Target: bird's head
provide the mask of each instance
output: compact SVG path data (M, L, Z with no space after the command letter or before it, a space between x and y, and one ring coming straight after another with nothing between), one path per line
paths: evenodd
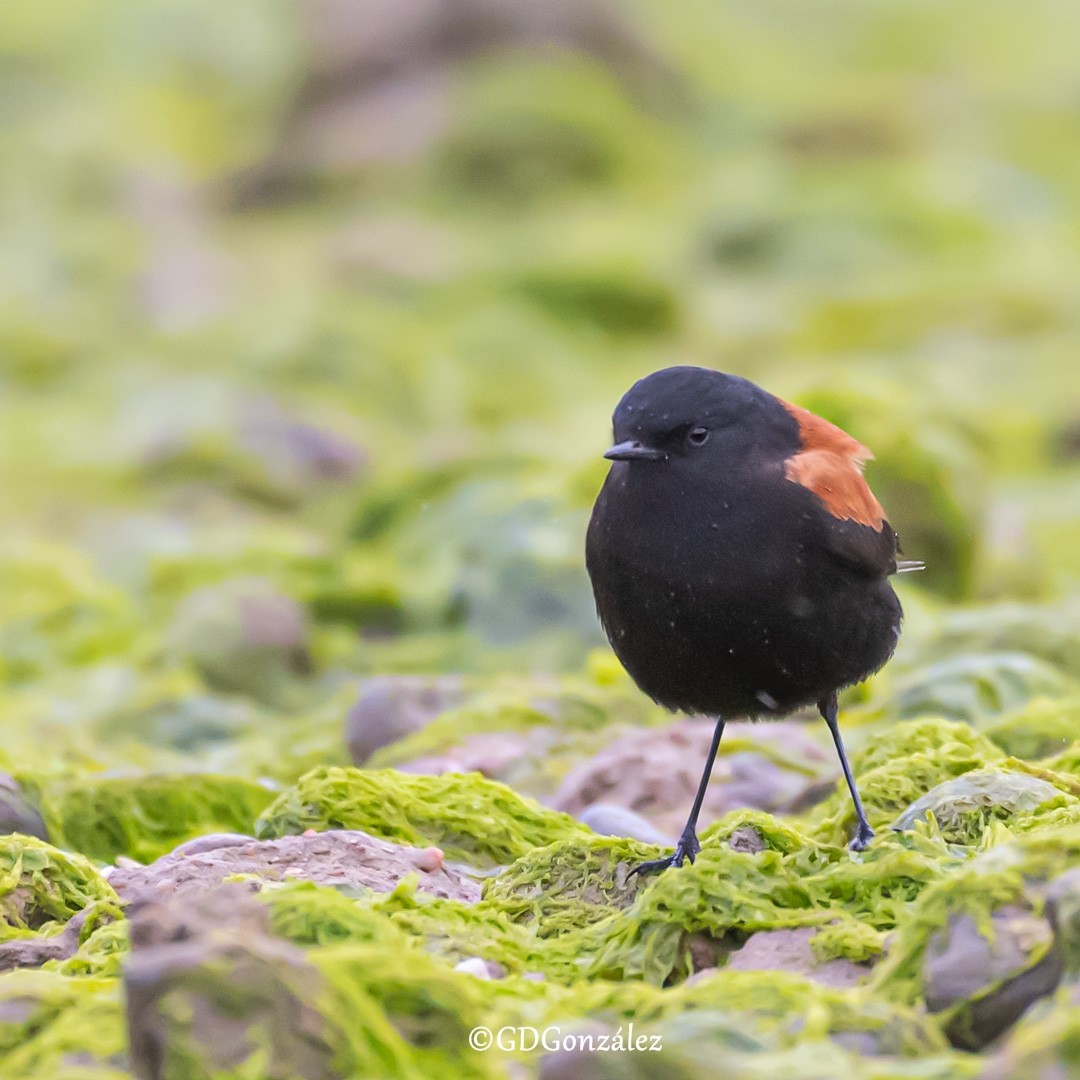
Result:
M604 456L615 461L660 463L684 460L717 467L731 467L761 454L781 461L795 451L799 444L798 425L777 398L741 377L697 367L681 366L660 370L636 382L619 402L613 417L614 443Z

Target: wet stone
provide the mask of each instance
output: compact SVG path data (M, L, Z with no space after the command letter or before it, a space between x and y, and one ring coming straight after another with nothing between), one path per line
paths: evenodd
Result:
M930 939L923 964L924 995L930 1012L940 1012L958 1006L945 1027L949 1040L959 1048L973 1050L983 1047L1012 1025L1033 1002L1054 990L1064 969L1060 953L1053 946L1053 933L1048 921L1023 908L1007 905L992 914L992 933L983 933L970 915L957 913Z
M368 679L362 683L356 700L346 717L346 740L352 761L359 765L367 761L375 751L419 730L441 713L462 703L466 694L461 678L454 676L438 676L434 677L389 675Z
M915 823L932 813L943 837L950 842L968 844L976 843L986 826L993 820L1007 819L1018 812L1032 810L1055 799L1068 800L1068 796L1047 781L1023 773L994 769L985 769L966 773L938 785L910 805L892 824L892 830L903 831L913 828Z
M603 835L623 837L661 846L673 846L674 838L663 833L640 815L625 807L609 803L595 803L581 811L578 815L579 820L597 833Z
M856 985L866 980L870 972L870 967L841 958L818 962L813 955L811 943L817 932L817 927L799 927L755 932L742 947L731 955L727 967L734 970L749 971L787 971L804 977L825 986L844 988Z
M0 773L0 834L15 833L37 837L48 841L47 829L39 812L30 804L17 781L7 773Z

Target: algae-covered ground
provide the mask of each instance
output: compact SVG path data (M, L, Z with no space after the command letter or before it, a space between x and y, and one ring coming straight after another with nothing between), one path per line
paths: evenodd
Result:
M1080 1074L1080 189L1075 49L1080 10L1063 3L832 2L428 0L279 3L131 0L52 4L8 0L0 6L0 1070L3 1080L138 1080L765 1078L1055 1078ZM844 697L842 723L877 839L859 856L845 847L854 823L827 733L815 718L728 727L706 802L697 863L647 880L628 872L678 835L710 736L708 720L671 717L639 695L606 648L594 615L581 549L614 403L635 377L672 362L736 370L844 425L876 452L867 474L921 573L898 584L908 617L895 661Z

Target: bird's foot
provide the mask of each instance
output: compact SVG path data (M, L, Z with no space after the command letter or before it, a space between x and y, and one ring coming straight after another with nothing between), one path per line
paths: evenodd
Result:
M650 860L637 865L630 871L628 878L638 874L645 875L659 872L670 867L681 867L686 860L693 864L697 855L700 851L700 844L694 830L689 829L684 831L675 847L674 852L671 856L654 860Z
M870 840L874 838L875 834L869 823L864 820L860 820L855 835L849 845L849 849L854 852L862 852L868 845Z

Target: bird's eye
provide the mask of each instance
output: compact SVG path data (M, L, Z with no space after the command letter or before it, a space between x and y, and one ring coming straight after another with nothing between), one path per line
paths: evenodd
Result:
M690 429L687 434L687 438L690 443L695 446L702 446L708 441L709 435L708 429L701 427L695 427Z

